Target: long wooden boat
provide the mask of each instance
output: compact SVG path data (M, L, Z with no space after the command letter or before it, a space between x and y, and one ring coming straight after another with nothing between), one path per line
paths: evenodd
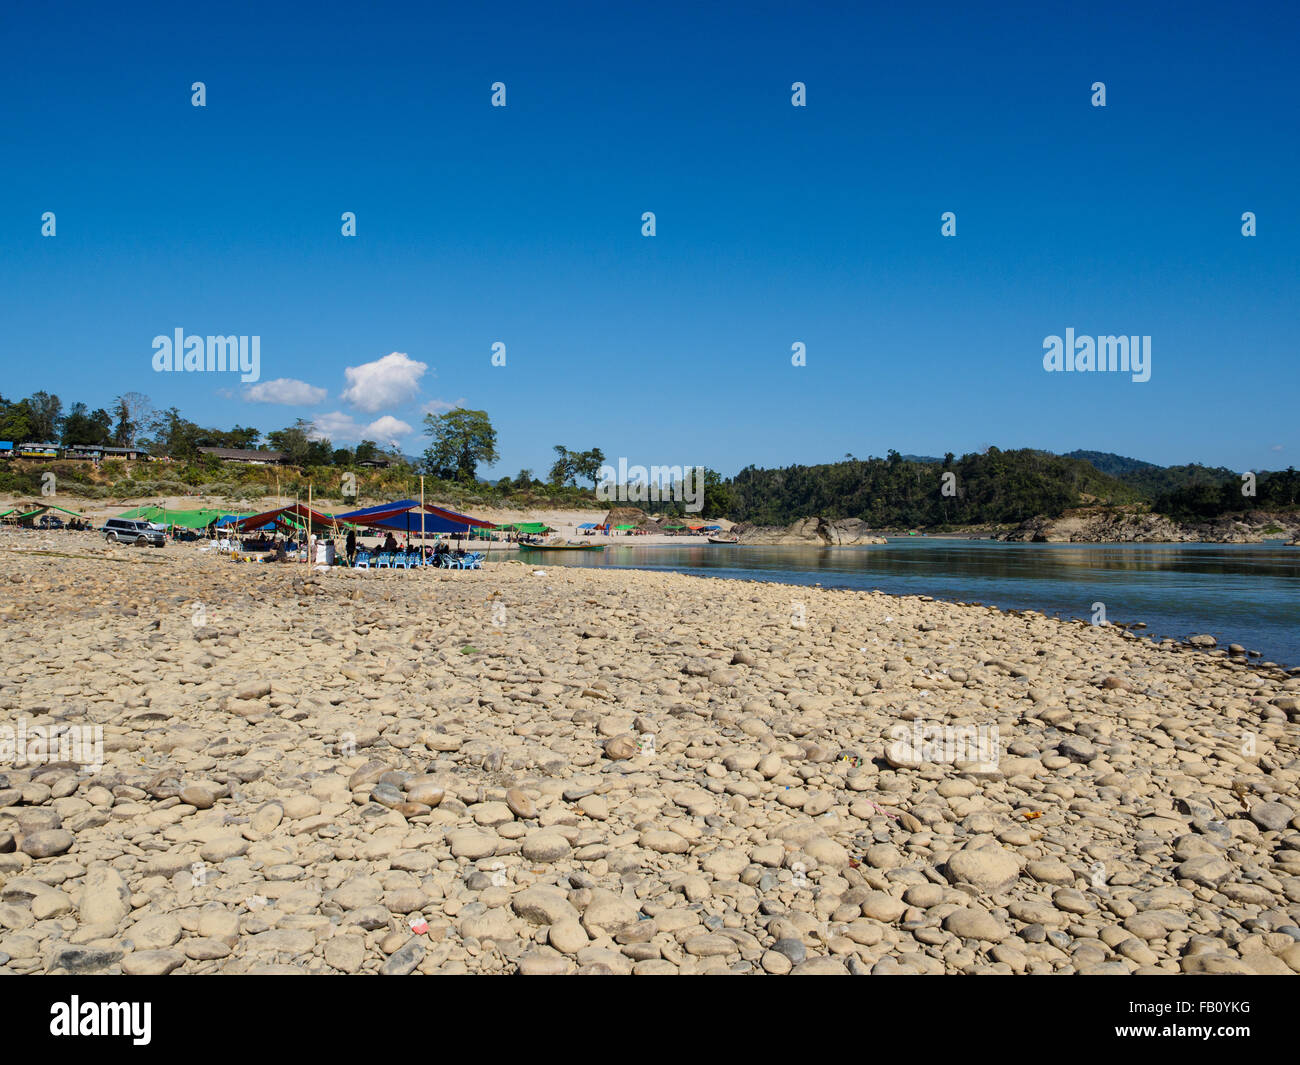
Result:
M531 544L519 543L518 549L525 552L556 551L603 551L607 545L601 544Z
M734 538L727 538L708 536L708 542L712 544L725 544L734 545L739 543L739 540Z

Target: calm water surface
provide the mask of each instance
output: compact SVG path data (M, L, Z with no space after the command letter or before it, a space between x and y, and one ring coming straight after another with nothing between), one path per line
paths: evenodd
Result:
M603 552L528 554L526 561L537 566L595 566L655 570L833 588L874 589L896 594L915 594L1091 619L1095 603L1104 603L1109 621L1148 623L1143 635L1182 638L1194 633L1210 633L1224 646L1232 641L1286 666L1300 666L1300 548L1274 544L1225 545L1203 544L1018 544L919 538L890 539L888 544L849 548L727 546L645 547L612 545Z

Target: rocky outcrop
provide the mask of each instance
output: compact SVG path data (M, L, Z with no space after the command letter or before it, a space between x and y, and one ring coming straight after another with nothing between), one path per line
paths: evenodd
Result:
M868 544L882 544L886 542L884 537L874 534L866 524L858 519L841 519L829 520L818 516L797 521L786 527L776 526L760 526L744 523L734 526L732 530L742 544L765 545L849 546Z
M1028 520L1000 538L1005 541L1058 543L1163 542L1256 543L1282 535L1290 537L1296 522L1295 515L1276 515L1252 512L1239 515L1226 515L1202 522L1180 523L1160 514L1136 507L1088 507L1067 510L1058 519L1039 516Z
M1039 516L1025 521L1016 529L1001 538L1006 541L1053 543L1082 542L1179 542L1196 541L1198 537L1162 515L1122 510L1081 508L1067 511L1055 519Z
M641 509L633 507L615 507L610 510L603 520L604 523L614 527L621 524L633 524L639 527L643 526L650 520L648 515Z

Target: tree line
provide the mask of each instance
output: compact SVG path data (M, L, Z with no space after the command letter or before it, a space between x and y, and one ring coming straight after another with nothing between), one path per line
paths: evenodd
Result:
M1249 509L1288 509L1300 506L1300 474L1294 469L1257 473L1253 495L1244 494L1242 477L1224 468L1196 466L1163 467L1106 453L1079 451L1062 456L1034 449L1002 450L990 447L978 453L932 459L888 452L884 458L846 456L843 462L775 468L744 467L733 479L705 470L704 514L759 524L780 525L806 517L857 518L876 528L924 528L1015 523L1037 516L1058 517L1065 509L1087 503L1123 504L1144 503L1176 520L1204 519ZM382 457L397 468L409 464L406 456L365 439L354 448L336 447L306 419L264 434L254 427L205 428L182 416L176 407L155 411L147 396L130 391L117 396L109 407L92 409L76 401L65 411L59 396L42 391L15 402L0 396L0 440L138 447L184 462L198 463L202 446L283 451L288 464L302 468L351 466ZM429 447L410 465L429 476L467 486L478 484L478 469L498 462L497 431L486 411L458 408L423 420ZM605 456L600 447L579 451L558 444L545 483L528 468L494 483L503 494L542 488L583 492L579 480L596 487ZM635 504L648 512L683 515L683 503L669 499Z

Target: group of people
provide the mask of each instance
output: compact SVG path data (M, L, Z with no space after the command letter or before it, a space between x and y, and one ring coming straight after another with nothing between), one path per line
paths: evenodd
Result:
M388 531L383 542L371 548L358 540L355 530L349 529L345 539L345 559L348 566L354 566L359 551L371 551L417 555L426 560L440 561L442 557L447 556L463 559L467 554L459 544L453 549L446 540L438 540L435 545L412 545L408 536L403 544L399 544L393 533Z
M296 551L298 546L296 540L282 538L277 535L269 537L263 532L259 532L256 537L242 540L240 545L242 550L247 552L288 551Z
M94 525L75 516L66 522L54 515L42 515L39 524L39 528L45 531L52 530L79 531L94 530Z
M359 552L387 552L421 556L427 561L439 562L443 556L461 559L467 556L465 550L458 544L453 548L446 540L438 540L436 544L413 545L408 538L400 544L392 532L388 532L383 541L372 547L360 541L354 529L349 529L345 538L343 555L336 564L344 562L349 566L355 565ZM316 553L320 544L333 542L333 537L316 534L309 538L304 534L299 538L274 534L268 537L265 532L259 532L256 537L245 539L240 542L241 551L249 553L273 553L276 561L285 561L288 555L296 554L302 546Z

